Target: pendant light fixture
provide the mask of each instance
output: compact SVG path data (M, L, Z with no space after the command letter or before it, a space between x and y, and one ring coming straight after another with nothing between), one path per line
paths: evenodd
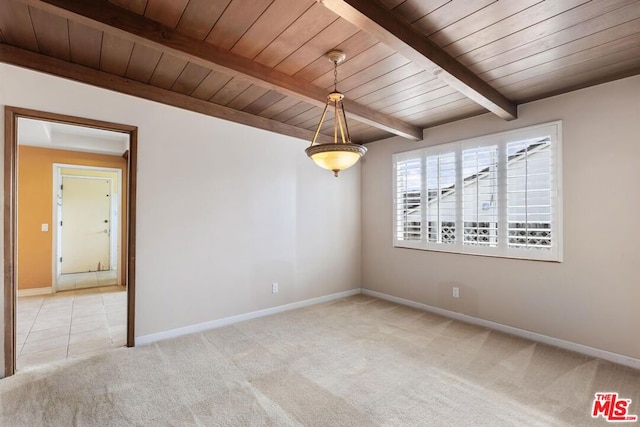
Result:
M337 68L338 64L344 61L346 57L345 53L339 50L332 50L326 54L327 58L333 62L334 66L334 90L327 97L327 102L325 106L319 123L310 146L305 151L308 156L320 167L333 171L336 178L339 172L352 166L366 153L367 149L362 145L352 143L350 137L343 103L344 95L337 90ZM330 106L333 107L334 113L333 135L334 143L329 143L317 144L316 142L328 110Z

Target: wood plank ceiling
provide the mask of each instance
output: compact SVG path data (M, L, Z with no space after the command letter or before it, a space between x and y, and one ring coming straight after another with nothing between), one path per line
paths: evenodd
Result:
M309 140L319 120L325 95L333 86L333 65L322 55L333 47L345 50L348 59L339 66L339 89L345 93L351 134L354 142L369 142L396 135L419 140L423 128L491 111L506 119L515 119L517 104L640 73L640 0L323 0L90 0L0 0L0 61L27 67L234 121ZM334 124L329 119L321 131L328 136Z

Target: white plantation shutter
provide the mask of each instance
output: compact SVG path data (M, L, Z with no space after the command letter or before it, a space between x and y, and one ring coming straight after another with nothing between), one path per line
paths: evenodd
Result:
M508 243L509 247L548 250L552 250L552 219L554 192L553 169L553 162L550 138L545 137L531 140L519 141L508 143L506 151L507 159L507 193Z
M449 252L554 261L562 261L561 149L561 122L556 122L453 143L439 145L394 155L395 176L394 195L394 246Z
M462 200L463 212L463 244L470 245L490 246L495 247L498 243L498 148L496 144L482 147L467 149L462 152L463 196Z
M427 203L426 216L428 241L437 243L452 244L456 242L456 231L457 207L455 190L456 184L456 163L455 152L448 152L426 157L425 169L426 173L426 193Z
M422 171L422 162L421 158L414 158L396 162L396 169L395 214L396 218L395 223L395 238L400 241L415 240L421 240L422 236L422 187L421 183Z

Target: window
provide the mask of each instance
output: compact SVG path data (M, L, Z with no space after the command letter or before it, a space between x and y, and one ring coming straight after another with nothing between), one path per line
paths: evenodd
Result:
M516 258L561 261L562 251L560 186L561 144L561 121L518 130L435 146L394 155L395 180L394 191L394 246L430 250Z

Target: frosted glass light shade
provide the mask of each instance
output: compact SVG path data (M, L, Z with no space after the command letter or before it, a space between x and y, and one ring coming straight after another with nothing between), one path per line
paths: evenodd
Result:
M305 150L307 154L319 167L333 171L337 178L339 171L344 170L352 166L366 153L367 149L363 145L349 143L343 144L337 144L320 144L309 147Z

